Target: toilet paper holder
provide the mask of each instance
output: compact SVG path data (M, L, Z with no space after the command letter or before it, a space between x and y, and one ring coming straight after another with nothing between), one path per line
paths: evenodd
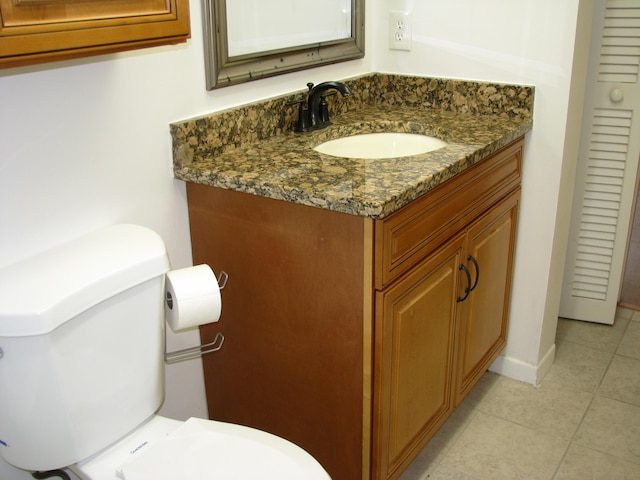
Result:
M165 363L170 364L198 357L210 353L218 351L222 348L225 338L222 333L218 332L212 342L206 344L175 351L165 353Z
M218 332L212 342L205 344L187 348L171 352L166 352L166 343L165 346L165 355L164 357L165 363L170 364L202 356L206 354L218 351L222 348L225 338L222 333ZM220 290L224 289L227 283L229 276L225 271L221 271L217 279Z

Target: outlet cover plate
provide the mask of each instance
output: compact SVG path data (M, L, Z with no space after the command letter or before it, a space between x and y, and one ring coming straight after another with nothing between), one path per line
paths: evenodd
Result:
M395 50L411 50L412 36L411 14L406 11L390 11L389 16L389 48Z

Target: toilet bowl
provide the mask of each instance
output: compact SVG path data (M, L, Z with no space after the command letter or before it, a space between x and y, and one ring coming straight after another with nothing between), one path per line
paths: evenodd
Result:
M218 479L231 480L235 479L288 480L330 480L329 476L320 464L302 448L280 437L255 429L239 425L195 418L191 418L184 422L156 415L135 431L106 450L80 463L73 465L70 469L83 480L163 480Z

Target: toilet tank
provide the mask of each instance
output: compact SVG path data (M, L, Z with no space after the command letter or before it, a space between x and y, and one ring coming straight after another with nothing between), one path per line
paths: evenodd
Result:
M164 311L163 307L164 275L170 267L162 238L150 230L136 225L115 225L88 235L77 240L0 270L0 453L11 465L28 470L48 470L64 467L86 458L111 444L140 424L158 409L163 399Z

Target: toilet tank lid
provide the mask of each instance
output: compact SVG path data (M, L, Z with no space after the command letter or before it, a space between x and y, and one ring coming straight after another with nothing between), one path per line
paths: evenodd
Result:
M123 224L107 227L0 270L0 337L30 336L48 333L89 308L121 292L160 275L164 275L170 268L164 243L159 235L145 227Z

